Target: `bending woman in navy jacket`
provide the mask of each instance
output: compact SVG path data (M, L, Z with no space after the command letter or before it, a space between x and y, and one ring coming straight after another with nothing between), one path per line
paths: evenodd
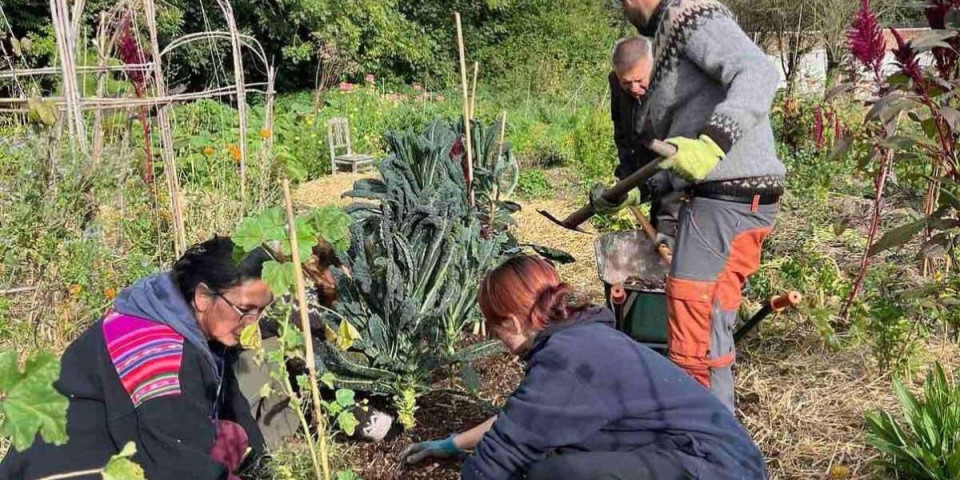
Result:
M526 375L499 415L470 430L442 440L413 444L400 455L410 464L431 456L452 456L473 448L462 468L463 480L550 479L661 479L757 480L767 478L762 455L737 420L714 396L667 359L613 328L613 315L608 309L569 305L570 289L547 262L535 257L514 257L489 273L480 286L478 300L489 330L513 353L526 359Z

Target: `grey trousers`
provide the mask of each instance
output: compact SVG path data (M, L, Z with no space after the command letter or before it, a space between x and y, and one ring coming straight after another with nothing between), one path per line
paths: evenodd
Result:
M281 445L285 439L294 435L300 426L296 414L289 406L289 398L284 395L282 388L276 380L270 377L270 372L277 367L265 361L259 366L254 358L254 351L243 351L240 355L237 367L235 371L237 376L241 391L248 400L251 406L251 414L256 421L264 437L268 451L274 449ZM263 348L268 351L278 348L276 337L263 340ZM263 388L269 385L269 393Z
M779 204L753 205L696 197L685 203L680 213L678 235L666 291L668 307L668 351L672 360L715 394L730 410L734 410L734 384L733 369L735 354L733 335L744 283L759 267L763 242L774 226Z

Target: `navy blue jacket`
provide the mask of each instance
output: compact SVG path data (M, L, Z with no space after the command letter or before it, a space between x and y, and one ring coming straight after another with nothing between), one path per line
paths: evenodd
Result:
M613 328L614 316L608 309L593 308L580 313L562 325L551 326L538 334L527 357L526 375L474 452L462 465L463 480L503 480L520 478L531 465L552 453L585 452L616 452L665 450L679 451L690 479L731 480L759 480L767 477L762 455L735 417L707 390L664 357Z

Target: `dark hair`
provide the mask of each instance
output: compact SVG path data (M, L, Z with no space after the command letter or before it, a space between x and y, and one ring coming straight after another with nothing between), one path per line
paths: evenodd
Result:
M539 257L522 255L508 259L485 276L478 290L478 304L488 322L496 325L505 321L512 315L531 324L535 328L542 329L551 324L560 323L586 308L586 305L571 305L569 300L573 292L572 287L562 281L552 265Z
M203 282L215 292L219 292L237 286L248 279L260 279L264 262L270 260L269 254L260 247L248 253L238 262L234 262L235 243L228 237L216 236L210 240L191 246L175 263L172 270L172 278L186 301L190 303L193 299L197 286Z

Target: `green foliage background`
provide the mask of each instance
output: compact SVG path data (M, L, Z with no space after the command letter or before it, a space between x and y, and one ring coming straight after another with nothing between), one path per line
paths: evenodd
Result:
M553 92L582 87L583 79L590 78L595 85L604 86L592 73L607 62L608 50L618 35L628 32L618 9L611 2L566 0L547 2L528 0L439 1L365 0L240 0L232 2L238 28L262 42L268 58L279 68L278 87L282 92L314 87L317 70L330 60L319 53L325 48L333 48L348 66L345 80L361 81L370 72L389 84L420 82L431 89L443 89L459 80L456 34L453 12L460 11L469 60L480 62L483 78L519 87L522 91ZM187 33L227 29L216 1L172 0L158 3L157 19L161 45ZM49 66L55 52L47 2L26 0L18 8L5 11L14 36L32 38L34 46L27 59L31 66ZM191 88L208 85L227 75L218 60L229 53L229 44L218 44L221 55L210 55L211 44L200 41L176 52L167 65L172 68L171 77ZM110 1L92 0L85 5L84 28L90 38L96 32L96 13L110 6ZM247 81L264 81L265 73L255 62L247 61Z

